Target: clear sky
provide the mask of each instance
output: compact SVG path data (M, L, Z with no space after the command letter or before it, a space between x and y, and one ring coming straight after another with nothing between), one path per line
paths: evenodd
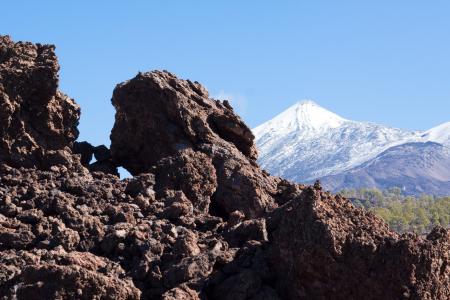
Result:
M380 0L372 1L181 1L5 1L1 2L0 34L10 34L14 39L56 44L61 67L61 89L81 105L82 111L80 139L109 145L109 133L113 123L114 109L109 102L115 85L136 75L139 70L167 69L181 77L199 81L208 88L212 96L228 96L234 98L234 104L247 123L253 127L267 120L299 100L308 98L348 119L372 121L406 129L423 130L450 120L450 1Z

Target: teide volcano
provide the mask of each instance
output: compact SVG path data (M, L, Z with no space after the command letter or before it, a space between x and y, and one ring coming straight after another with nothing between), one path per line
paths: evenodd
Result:
M308 100L297 103L269 121L253 129L260 152L259 164L272 173L299 182L311 182L320 178L324 187L335 191L345 188L371 187L384 188L395 186L402 187L405 193L418 194L425 192L441 195L450 195L450 173L446 167L450 165L450 122L424 132L403 130L374 123L347 120L321 107L313 101Z

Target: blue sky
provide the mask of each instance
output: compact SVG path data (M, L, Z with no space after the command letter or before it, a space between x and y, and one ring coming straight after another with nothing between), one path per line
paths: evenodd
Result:
M208 88L212 96L232 96L237 109L251 127L259 125L299 100L309 98L346 118L378 122L401 128L423 130L450 120L450 1L431 1L226 1L146 1L6 1L1 5L0 34L10 34L14 39L56 44L61 67L61 89L77 101L82 106L81 140L88 140L95 144L109 144L109 133L113 123L114 110L109 102L115 85L136 75L139 70L167 69L181 77L199 81Z

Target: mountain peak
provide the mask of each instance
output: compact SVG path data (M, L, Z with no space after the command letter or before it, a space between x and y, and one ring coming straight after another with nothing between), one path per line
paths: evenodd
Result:
M281 119L287 122L288 127L295 127L296 130L301 129L318 130L322 130L328 128L332 128L339 127L346 120L334 113L322 107L315 102L311 100L304 100L297 103L289 108L285 111L280 114Z
M318 106L320 107L320 105L319 105L314 101L309 99L306 99L298 101L295 105L300 106Z
M303 100L297 102L281 113L272 119L257 127L253 130L258 137L258 132L270 130L284 133L296 131L322 131L331 128L335 128L341 126L347 120L324 108L312 100Z

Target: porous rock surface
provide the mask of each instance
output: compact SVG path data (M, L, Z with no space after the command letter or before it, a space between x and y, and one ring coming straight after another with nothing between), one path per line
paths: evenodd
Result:
M24 42L15 43L7 36L0 36L0 160L14 166L47 168L56 164L72 164L74 158L71 154L70 148L78 136L78 131L77 127L80 114L80 108L73 100L58 90L58 73L59 67L54 50L54 46L35 44Z
M216 210L225 216L236 210L242 210L247 217L257 217L276 206L273 196L276 192L278 180L269 176L256 165L257 154L252 132L234 112L228 102L224 102L209 100L207 90L196 82L180 80L169 72L156 71L148 73L141 73L131 80L118 85L114 91L112 102L117 111L115 123L111 133L111 150L114 161L123 166L133 174L147 172L162 159L172 159L172 164L187 165L182 175L174 173L176 177L184 176L178 181L186 187L192 184L186 181L186 177L207 178L211 183L201 189L212 195ZM202 176L196 176L202 168L215 169L215 172L207 172ZM186 162L178 162L181 158Z
M0 299L336 299L448 299L450 295L450 232L443 228L435 228L426 238L411 234L397 235L383 221L370 213L355 207L345 199L321 190L320 185L303 186L270 176L255 163L257 155L251 132L227 103L209 99L207 92L199 83L181 80L167 72L156 71L140 74L115 88L112 104L116 107L116 122L111 134L111 153L104 147L93 147L86 143L63 143L71 157L80 164L62 160L47 166L45 156L39 165L29 151L12 154L12 148L3 148L0 164ZM0 128L7 128L10 123L26 123L21 114L9 114L9 119L0 119ZM53 151L44 135L34 135L40 152ZM123 180L112 174L119 165L126 167L134 176ZM28 76L15 78L14 85L27 87ZM10 52L8 60L17 60L21 53ZM93 154L99 163L97 168L90 163ZM2 107L6 107L9 94L0 101ZM18 137L27 131L7 131ZM25 66L15 66L9 72L19 68L31 73ZM1 38L14 47L18 47L7 38Z

